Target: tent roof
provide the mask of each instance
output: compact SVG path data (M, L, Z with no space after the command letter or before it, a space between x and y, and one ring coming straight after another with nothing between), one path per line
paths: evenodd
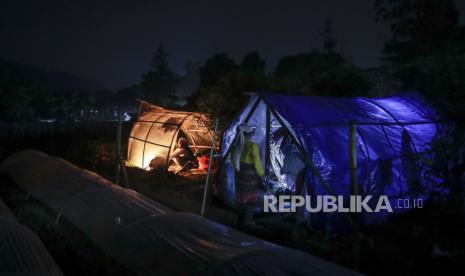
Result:
M423 152L429 150L429 144L436 133L435 113L417 93L405 93L394 96L378 98L336 98L313 96L298 96L269 93L261 93L252 98L239 116L234 120L226 131L223 140L222 151L225 156L235 135L235 128L239 123L246 122L264 127L266 106L270 107L284 122L289 129L306 149L308 154L315 145L324 153L328 159L336 163L341 161L345 162L345 155L341 156L340 152L345 152L348 145L348 127L351 122L357 124L359 158L373 160L391 158L395 158L403 154L406 143L411 147L411 152ZM272 114L272 125L279 126Z
M430 123L435 114L432 111L416 93L406 93L395 96L378 98L366 98L362 97L348 98L337 98L314 96L300 96L284 95L269 93L263 93L259 95L262 98L293 126L298 127L317 127L346 125L351 121L357 124L415 124Z
M144 101L140 101L139 115L137 121L154 123L159 123L175 125L182 125L183 120L199 120L197 119L207 120L206 115L202 113L185 111L175 110L166 109L160 106L156 105Z

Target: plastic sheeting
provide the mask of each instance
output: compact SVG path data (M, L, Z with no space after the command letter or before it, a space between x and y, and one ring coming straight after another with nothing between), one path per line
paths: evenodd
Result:
M149 167L151 161L155 160L153 164L164 167L168 166L169 156L176 146L176 139L179 137L180 131L187 140L190 147L196 154L208 151L211 146L212 138L212 134L206 126L207 119L205 115L199 113L176 111L158 108L149 108L142 112L133 126L128 143L128 161L130 165L136 166L145 169Z
M36 151L22 151L11 156L0 165L0 170L10 176L20 187L45 204L57 213L57 224L60 217L64 217L83 232L107 254L139 275L269 275L350 275L356 273L299 251L281 247L247 235L225 226L192 214L175 212L131 190L119 187L91 172L80 169L61 159L50 157Z
M383 194L388 195L392 205L400 198L422 198L423 194L413 194L412 182L419 182L427 192L431 188L421 181L421 175L418 169L418 161L415 157L430 150L430 143L436 134L435 114L416 93L406 93L396 96L380 98L330 98L314 96L295 96L264 93L252 98L249 103L224 133L221 148L222 158L227 158L230 146L234 138L237 125L244 122L258 126L262 129L266 128L266 112L267 106L278 115L285 126L303 147L308 158L337 195L350 196L349 163L349 123L355 123L357 127L356 139L359 189L363 195L370 194L376 196ZM280 148L282 141L278 131L281 126L271 111L271 149L270 179L284 182L279 170L282 159ZM226 159L220 177L223 181L217 189L219 196L231 203L234 192L234 179L226 176L231 174ZM329 194L328 190L319 182L317 177L308 170L306 177L306 187L309 194L316 195ZM259 132L253 140L259 144L264 157L265 145L264 132ZM364 216L365 223L371 223L388 214L376 214Z
M4 203L0 200L0 275L56 275L58 276L63 274L39 238L30 230L24 226L17 223L15 217Z
M9 208L7 206L1 199L0 202L0 218L4 219L8 219L14 221L17 219L15 217Z

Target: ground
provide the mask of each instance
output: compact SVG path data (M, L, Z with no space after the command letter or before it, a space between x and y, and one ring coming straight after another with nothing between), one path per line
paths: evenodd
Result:
M394 218L382 225L362 228L361 234L358 239L351 233L327 236L307 228L293 226L291 215L272 216L258 215L256 220L260 227L251 231L252 235L283 245L299 249L342 265L368 274L381 275L443 274L460 270L465 272L463 264L465 260L465 234L463 226L465 219L450 210L450 204L439 204L410 212ZM106 126L86 126L75 125L65 127L61 130L29 133L1 133L0 161L16 151L30 148L34 148L65 159L83 168L91 170L111 180L115 179L114 150L114 125ZM129 184L131 188L175 210L200 214L205 181L205 173L182 173L178 175L150 172L128 167ZM234 228L236 217L234 210L227 208L214 198L209 190L206 217ZM46 227L31 225L30 226L50 247L56 247L54 241ZM58 248L53 255L59 264L67 263L66 258L60 255L63 251L72 256L79 255L75 248ZM106 271L121 270L112 261L104 258L96 249L96 256L93 260L104 260ZM8 205L24 204L11 198L3 198L8 195L3 184L0 194ZM130 125L126 125L122 135L129 135ZM215 176L209 186L214 185Z

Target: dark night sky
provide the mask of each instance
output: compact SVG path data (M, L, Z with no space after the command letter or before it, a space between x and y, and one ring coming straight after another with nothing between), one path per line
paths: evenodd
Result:
M374 0L345 1L329 0L296 0L278 1L238 0L232 1L172 0L168 1L130 0L105 1L91 0L0 0L0 56L7 59L48 69L68 72L99 81L104 87L119 88L139 81L141 73L147 70L152 53L161 39L170 53L170 64L177 72L182 73L186 60L201 62L215 53L225 51L238 61L249 51L257 49L267 62L268 70L272 70L281 56L302 52L321 47L320 33L326 16L332 18L339 43L357 66L366 67L377 65L384 40L388 35L387 27L374 22ZM465 1L456 1L459 10L465 13Z

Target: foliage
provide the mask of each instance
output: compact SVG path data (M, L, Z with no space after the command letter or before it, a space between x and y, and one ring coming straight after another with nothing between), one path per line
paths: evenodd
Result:
M330 52L334 50L337 46L337 42L335 38L335 34L333 28L333 20L329 18L325 18L325 24L324 29L320 34L323 41L323 48L326 52Z
M245 72L255 73L264 75L265 73L265 68L266 62L260 56L258 52L254 51L245 55L240 66L241 70Z
M154 103L162 105L171 105L177 98L175 92L175 85L178 79L175 73L169 68L168 57L169 56L162 43L161 42L153 56L150 65L151 67L149 71L142 75L142 81L140 85L145 94L147 100Z
M214 55L205 62L205 65L200 68L200 76L201 86L205 87L217 85L221 82L224 77L230 74L236 70L237 66L235 62L225 53L220 53Z
M199 110L209 115L213 119L218 119L220 124L220 129L227 127L227 126L238 112L244 107L249 97L248 91L265 90L268 84L266 78L256 73L246 73L238 71L222 78L215 86L206 86L200 87L195 103Z
M218 119L220 123L220 128L226 127L232 119L246 103L249 96L248 92L254 92L266 90L270 88L270 84L264 72L265 62L256 51L246 54L241 64L237 65L227 54L223 53L217 54L206 61L205 65L200 68L200 75L201 83L197 93L191 98L198 110L210 115L212 119Z
M28 82L18 81L0 82L0 120L9 122L13 121L30 122L38 121L39 116L39 112L45 103L44 92L38 87Z
M309 53L300 54L293 56L287 56L280 59L274 74L273 89L279 91L283 91L293 94L310 95L333 96L343 96L364 95L368 93L369 88L369 84L362 72L349 63L342 55L334 51L322 52L315 50Z
M231 77L225 77L219 84L212 86L200 87L195 103L199 110L209 115L211 119L218 119L222 130L234 116L237 111L245 104L246 100L241 91L236 88Z
M463 197L465 193L464 181L465 165L465 148L464 144L465 128L465 32L464 26L458 26L458 13L451 0L392 0L388 1L378 0L376 4L378 20L390 24L393 37L385 43L384 57L404 88L421 91L434 105L439 112L440 120L444 121L439 134L433 145L430 174L436 179L441 179L443 184L450 188L451 196L457 200L451 200L451 204L458 204L463 206Z
M368 93L370 85L362 70L355 67L342 55L333 50L337 45L332 27L332 21L328 19L325 23L325 28L322 35L325 52L317 51L282 57L272 75L267 75L265 71L265 62L256 51L246 54L239 65L225 53L217 54L208 59L200 69L200 85L197 93L191 96L189 102L199 110L219 119L222 127L226 126L241 109L248 98L248 92L274 91L280 93L307 95L344 96L364 95Z
M454 7L452 0L376 0L377 20L389 24L393 36L386 42L384 51L386 60L393 64L401 64L412 61L419 57L440 53L445 53L450 50L449 43L454 40L455 32L455 28L458 23L458 12Z

